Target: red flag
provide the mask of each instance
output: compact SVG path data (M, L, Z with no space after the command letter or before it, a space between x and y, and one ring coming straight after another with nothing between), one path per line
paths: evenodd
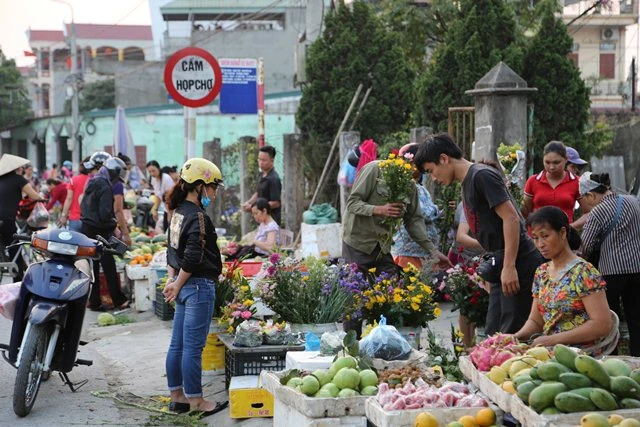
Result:
M33 52L24 50L23 53L24 56L27 57L35 57L38 56L34 53Z

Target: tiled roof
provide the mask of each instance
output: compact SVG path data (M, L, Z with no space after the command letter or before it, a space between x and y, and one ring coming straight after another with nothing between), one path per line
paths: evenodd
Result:
M82 39L97 39L120 40L153 40L151 26L145 25L119 25L97 24L82 24L76 23L75 25L77 38ZM70 24L66 24L67 28L67 33L70 34Z
M53 30L33 30L29 29L28 33L29 41L33 42L34 41L42 41L59 42L64 41L63 31Z
M152 40L152 35L151 26L143 25L119 25L97 24L89 24L75 23L76 35L78 39L134 40ZM63 31L51 30L33 30L29 29L28 34L30 42L38 41L61 42L65 41ZM71 25L65 24L68 35L71 31Z

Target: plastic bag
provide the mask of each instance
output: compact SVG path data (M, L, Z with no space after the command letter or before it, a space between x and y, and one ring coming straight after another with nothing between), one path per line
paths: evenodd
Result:
M343 331L337 331L335 332L326 332L322 334L320 341L320 353L323 355L336 355L342 348L343 344L343 340L347 333Z
M27 223L30 227L35 228L44 228L48 227L49 219L49 213L46 208L46 206L41 202L35 203L35 205L31 213L27 219Z
M291 339L291 329L289 324L274 324L272 320L268 320L266 324L262 329L263 333L263 338L264 344L271 345L284 345L288 343Z
M13 283L12 284L0 285L0 314L10 320L13 320L17 303L19 297L21 282Z
M401 336L394 326L387 325L385 316L381 316L378 326L372 329L368 335L360 341L360 353L365 356L372 358L377 358L389 361L392 360L407 360L412 350L411 345Z
M337 181L339 185L350 187L352 186L355 180L356 172L356 167L352 166L346 157L342 164L339 172Z
M305 335L305 351L318 351L320 348L320 340L317 335L314 334L308 331Z
M322 203L324 204L314 205L308 210L303 213L303 222L307 224L324 224L335 223L337 220L337 211L334 207L327 203Z
M263 332L259 321L251 320L246 320L237 327L233 345L241 347L257 347L263 344Z

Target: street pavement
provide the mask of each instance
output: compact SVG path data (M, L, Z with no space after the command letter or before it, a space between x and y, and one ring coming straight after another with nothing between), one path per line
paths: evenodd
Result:
M155 412L125 404L110 397L100 397L95 394L110 393L125 402L146 405L153 396L166 396L165 358L171 332L171 322L162 322L150 312L137 313L133 310L128 314L136 322L108 327L98 327L96 323L97 313L87 311L82 338L90 343L80 348L79 358L94 360L91 367L82 366L75 368L69 375L72 381L90 380L78 392L72 393L56 374L48 381L42 384L32 412L26 418L18 418L12 410L12 398L16 371L0 358L0 426L72 426L76 425L107 426L174 425L168 416L157 422L151 418ZM272 419L230 420L228 408L222 412L203 419L208 425L217 427L236 426L273 426ZM229 400L224 387L224 375L219 373L215 375L205 374L203 380L205 397L215 401ZM444 303L442 316L431 324L439 338L446 342L449 338L450 323L457 324L457 313L451 313L451 306ZM0 343L9 343L11 322L0 316Z

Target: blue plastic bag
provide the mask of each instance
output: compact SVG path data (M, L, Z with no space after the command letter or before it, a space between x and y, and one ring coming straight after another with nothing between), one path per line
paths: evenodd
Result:
M356 174L356 167L352 166L349 162L347 158L345 158L342 164L339 172L337 181L339 185L350 187L352 186L355 180Z
M308 331L305 335L305 351L319 351L320 349L320 338L316 335Z

